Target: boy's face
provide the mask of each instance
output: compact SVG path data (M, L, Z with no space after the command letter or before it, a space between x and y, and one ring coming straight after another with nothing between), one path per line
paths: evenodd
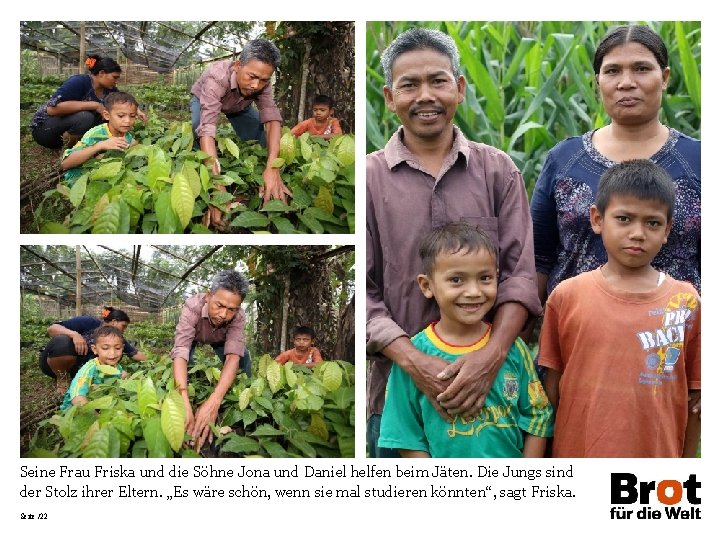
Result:
M327 105L323 104L313 105L313 116L317 124L325 123L331 115L332 109Z
M130 103L115 103L110 110L106 109L102 114L109 125L112 136L123 136L131 130L137 118L137 106Z
M207 292L206 299L208 307L208 315L213 325L217 327L227 324L235 317L239 310L243 299L240 295L224 289L219 289L214 293Z
M465 94L465 80L462 75L456 80L453 74L452 63L450 57L431 49L419 49L399 54L392 67L392 88L384 88L385 101L389 110L397 114L408 135L426 141L435 141L452 129L454 113L459 103L463 101Z
M111 335L107 336L100 336L91 347L98 359L103 364L113 366L117 364L123 355L123 349L124 345L123 341L120 337Z
M303 353L308 351L312 345L312 336L305 334L297 334L293 339L293 343L296 350Z
M462 251L455 253L441 252L435 259L432 275L419 275L418 282L422 292L427 299L434 298L439 307L443 324L474 326L480 324L485 316L493 306L497 295L497 263L494 255L483 249L474 252Z
M593 231L602 236L602 240L608 255L608 262L627 268L640 268L648 265L666 242L671 226L671 221L667 217L668 207L662 202L655 200L642 200L630 195L613 195L610 199L603 215L594 204L591 208L590 218Z

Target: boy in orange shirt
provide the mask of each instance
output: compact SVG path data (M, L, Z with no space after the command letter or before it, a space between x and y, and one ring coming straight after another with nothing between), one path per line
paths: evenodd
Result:
M650 265L669 235L676 198L672 180L664 169L648 160L630 160L612 167L601 178L589 218L593 231L601 236L609 259L601 267L566 280L557 286L548 299L540 339L539 364L548 368L545 379L545 389L556 413L552 457L695 457L699 440L700 422L697 402L700 392L700 297L691 284L676 280Z
M313 329L307 326L296 326L293 330L293 340L294 348L286 351L277 356L275 360L280 364L284 364L290 361L295 364L310 367L317 365L323 361L319 349L313 346L313 341L315 337L315 333Z
M312 135L321 137L327 140L334 136L342 134L342 130L338 119L334 118L334 103L333 99L325 95L316 95L313 101L313 118L302 121L292 128L291 133L297 137L308 131Z

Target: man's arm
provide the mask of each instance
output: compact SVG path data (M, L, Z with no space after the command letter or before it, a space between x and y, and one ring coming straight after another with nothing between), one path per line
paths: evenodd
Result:
M279 156L281 133L281 122L277 121L269 121L265 123L267 130L266 136L267 140L268 157L266 167L263 172L263 185L260 190L260 194L265 204L271 199L279 199L287 203L287 195L292 195L281 179L279 169L271 167L272 161Z
M543 437L540 437L525 433L525 438L523 452L523 458L541 458L545 457L545 452L547 439Z
M214 390L205 402L196 410L194 427L191 435L195 443L195 448L198 452L206 440L212 441L212 434L209 424L216 422L219 409L226 393L232 385L238 370L240 357L236 354L226 354L224 365L221 374L220 379Z

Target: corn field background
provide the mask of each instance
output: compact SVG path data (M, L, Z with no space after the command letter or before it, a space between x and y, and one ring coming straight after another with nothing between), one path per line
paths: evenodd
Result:
M380 54L398 34L412 27L419 26L441 30L454 38L459 50L461 71L467 79L466 98L457 110L454 121L468 138L500 148L510 155L523 174L527 191L531 195L547 152L559 141L610 123L596 88L592 62L596 46L610 29L628 22L574 22L570 21L496 22L368 22L366 37L366 149L368 153L383 147L399 124L397 117L386 109L383 94L384 80L380 63ZM671 72L669 84L662 101L661 122L696 138L700 138L701 38L700 22L639 22L648 25L662 37L668 49Z

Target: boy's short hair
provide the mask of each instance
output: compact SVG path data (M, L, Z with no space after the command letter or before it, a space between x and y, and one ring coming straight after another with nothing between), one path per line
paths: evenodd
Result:
M312 328L308 326L298 325L293 329L292 334L293 339L299 335L309 335L313 339L316 337L315 332Z
M483 230L478 227L465 222L453 222L444 225L434 230L422 241L419 252L422 262L423 272L428 276L432 275L436 259L441 252L453 254L463 251L473 253L484 250L491 254L497 262L497 249L491 237Z
M128 103L137 107L139 106L135 98L130 94L126 92L119 92L112 92L107 95L104 100L104 104L105 108L109 111L117 104Z
M93 335L94 342L97 343L98 339L102 337L114 336L118 337L121 341L124 340L123 333L117 328L113 326L107 325L102 325L97 328Z
M600 213L604 214L612 196L624 195L631 196L641 200L650 200L657 201L667 206L667 218L672 219L676 199L675 186L670 176L665 169L649 160L645 159L636 159L619 163L609 169L601 176L594 204Z
M334 106L334 100L330 97L326 95L318 94L313 99L312 106L321 105L327 105L331 110Z

